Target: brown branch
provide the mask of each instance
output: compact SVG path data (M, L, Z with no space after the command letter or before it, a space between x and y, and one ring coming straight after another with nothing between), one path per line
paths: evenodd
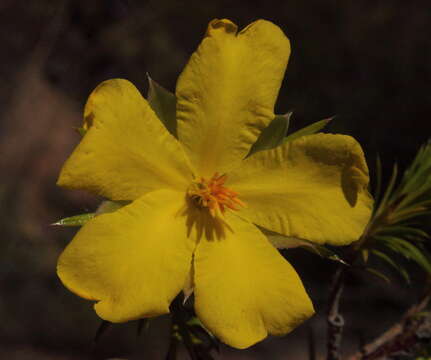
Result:
M418 334L428 326L431 319L431 314L424 316L419 316L419 313L425 310L429 303L431 298L431 290L428 290L424 297L419 303L414 305L407 310L399 322L390 328L380 336L365 346L359 351L349 357L348 360L372 360L381 359L397 352L410 348L420 340Z
M344 318L339 312L339 304L344 286L344 281L346 269L345 265L340 265L334 275L329 298L329 305L327 315L327 360L340 360L340 351L344 322Z

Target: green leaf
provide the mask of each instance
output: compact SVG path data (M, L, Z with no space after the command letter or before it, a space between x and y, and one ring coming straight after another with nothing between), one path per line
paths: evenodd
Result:
M408 220L424 216L428 216L431 215L431 210L428 210L426 207L422 208L415 208L413 207L410 209L397 212L391 217L393 223L397 223Z
M112 323L108 321L104 320L103 319L97 330L95 336L93 340L96 344L97 343L102 335L105 334L108 329L112 326Z
M87 214L83 214L65 218L58 221L57 222L52 224L52 225L61 226L70 226L68 227L77 226L81 226L83 225L90 220L97 214L94 213L85 213Z
M149 327L150 319L148 318L141 318L143 319L139 319L137 323L137 336L140 336L142 332L142 330L147 331Z
M400 237L407 237L417 239L423 238L428 239L429 235L424 231L420 229L408 226L397 226L393 225L395 226L387 226L377 230L375 235L390 235Z
M81 136L84 136L85 135L87 131L86 129L82 127L80 127L76 128L76 129Z
M162 122L166 128L173 136L177 137L176 109L176 98L174 94L167 90L151 79L149 75L147 74L149 84L149 88L148 92L147 99L151 107L158 117Z
M367 271L383 280L388 283L390 283L390 279L385 275L375 269L371 268L366 268L366 272Z
M340 263L344 265L350 265L344 261L340 256L333 251L322 245L316 244L311 244L310 242L310 244L304 247L304 249L308 250L322 257L323 258Z
M317 244L307 240L293 237L288 237L280 234L258 226L260 230L268 239L271 244L275 247L279 249L283 249L296 248L300 247L314 254L327 259L341 263L344 265L350 265L341 258L335 252L323 245Z
M177 352L178 346L180 342L175 336L171 336L170 344L169 347L168 352L166 356L165 360L177 360Z
M431 184L428 180L431 173L431 143L429 140L426 144L421 147L412 163L408 169L404 173L403 179L401 185L403 193L409 193L418 189L422 187L429 190L431 188Z
M375 216L377 216L381 214L385 209L388 202L391 197L397 178L398 172L398 167L396 163L395 162L393 169L391 177L388 185L382 199L379 204L376 211L375 212Z
M289 127L290 119L292 112L290 112L284 115L276 115L269 125L263 130L258 138L251 148L248 156L249 156L256 152L269 149L274 148L282 144L285 138L287 131Z
M361 252L362 259L364 263L367 263L368 262L369 254L369 250L370 249L364 248L360 250Z
M427 272L431 274L431 264L429 259L425 256L423 252L414 245L403 239L398 238L394 237L384 236L375 236L375 238L385 246L391 250L405 257L406 258L416 262L420 266Z
M130 201L116 201L104 200L99 206L95 213L87 213L65 218L58 221L51 225L64 226L82 226L90 220L96 216L104 213L108 213L113 212L126 205L130 204Z
M375 203L379 203L382 189L382 166L381 159L379 155L377 155L376 162L376 174L375 179L376 177L376 182L374 191L374 195ZM375 212L376 208L376 207L372 208Z
M372 252L372 254L376 256L386 263L393 267L396 271L400 273L400 274L404 279L407 283L410 283L410 278L407 272L404 268L400 266L386 254L378 250L374 249L370 251Z
M285 138L283 142L285 143L291 141L292 141L300 137L313 134L318 132L325 127L328 123L334 119L334 117L318 121L299 130L289 135Z
M115 212L117 210L131 203L130 201L118 201L104 200L99 206L96 212L97 216L99 214Z

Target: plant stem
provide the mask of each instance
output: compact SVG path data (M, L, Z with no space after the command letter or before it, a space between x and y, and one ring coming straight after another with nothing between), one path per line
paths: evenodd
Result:
M339 303L343 291L346 266L340 264L333 277L329 300L329 305L327 315L327 360L340 360L340 349L344 324L343 316L339 312Z
M431 289L428 289L420 302L414 305L407 310L399 322L395 324L380 336L375 339L366 345L359 351L349 357L348 360L371 360L382 359L395 353L412 347L421 340L419 335L421 331L429 331L431 320L431 314L427 314L424 316L420 316L420 313L425 310L429 303L431 298Z

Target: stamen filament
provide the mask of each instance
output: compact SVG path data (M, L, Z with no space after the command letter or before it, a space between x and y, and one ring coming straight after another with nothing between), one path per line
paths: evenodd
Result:
M202 177L191 186L188 191L188 194L193 201L199 206L204 208L208 208L209 213L214 217L219 217L225 213L226 209L229 209L237 211L239 210L238 206L245 208L246 204L238 198L238 193L224 186L227 179L227 175L219 175L219 173L215 173L211 179L207 180Z

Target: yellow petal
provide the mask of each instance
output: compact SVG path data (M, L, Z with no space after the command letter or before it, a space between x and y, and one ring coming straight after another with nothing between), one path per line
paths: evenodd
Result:
M149 191L167 187L184 190L191 180L191 171L181 145L165 128L136 88L128 80L114 79L103 82L93 91L88 100L85 109L85 122L89 130L62 169L58 182L60 186L87 190L113 200L133 200Z
M174 297L181 291L191 268L192 254L195 242L186 236L186 219L181 211L184 204L184 193L169 190L159 190L148 194L115 212L99 215L85 225L78 233L59 258L57 270L60 278L66 287L78 295L91 300L97 300L96 311L101 318L113 322L122 322L140 318L160 315L169 312L169 306Z
M216 171L223 173L237 166L238 162L247 155L251 146L256 140L262 129L266 127L274 117L273 109L290 53L290 43L279 27L267 21L258 20L237 34L237 26L228 20L216 20L209 23L206 35L198 49L193 55L179 78L176 89L177 103L178 135L199 175L204 176L212 176Z
M350 136L327 134L317 134L303 137L271 150L259 152L246 159L240 168L229 174L227 186L238 192L241 199L249 206L237 213L252 222L269 230L285 235L316 242L337 245L349 244L360 237L371 215L372 199L367 190L369 178L368 171L363 152L359 144Z
M232 230L225 233L225 237L211 240L202 238L197 246L194 258L195 278L195 308L199 318L207 328L225 343L237 348L246 348L265 338L269 334L280 335L288 333L314 313L313 306L297 274L290 264L286 261L255 226L232 214L227 214L227 220Z

